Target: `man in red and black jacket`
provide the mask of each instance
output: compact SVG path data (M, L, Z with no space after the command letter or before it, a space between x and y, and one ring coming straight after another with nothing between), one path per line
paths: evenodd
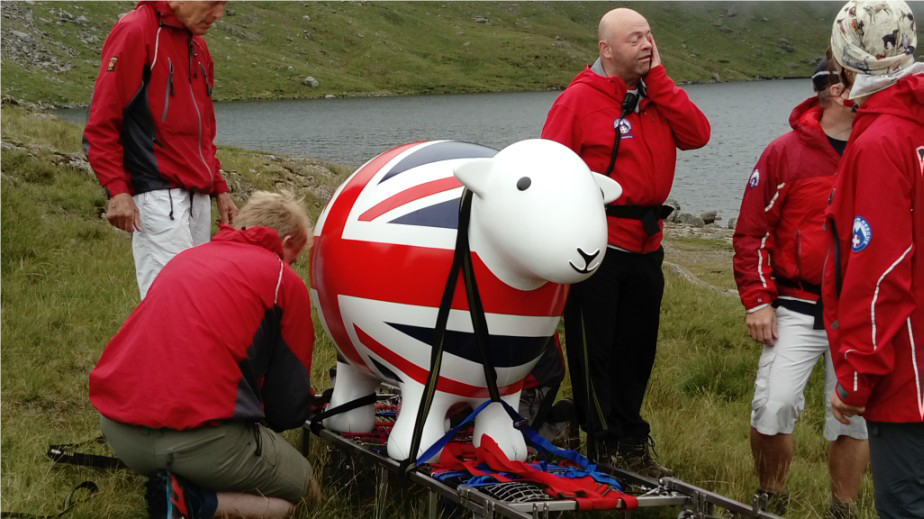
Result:
M592 171L611 176L623 186L623 195L608 208L608 246L602 266L588 281L572 286L565 315L567 351L575 397L593 456L652 477L667 475L671 472L654 462L650 453L650 426L639 414L654 363L664 282L663 274L662 219L667 215L662 205L669 194L674 176L677 150L705 147L711 132L707 118L674 83L665 71L647 21L638 12L622 8L605 13L599 25L599 59L579 74L553 104L542 132L542 137L560 142L580 155ZM582 353L586 339L587 359ZM586 338L577 332L586 329Z
M160 269L178 252L208 241L211 233L211 195L216 197L221 224L231 223L237 211L222 174L214 143L216 127L212 96L214 84L214 65L202 35L223 15L225 2L178 2L141 2L114 26L103 46L101 67L95 86L84 136L84 145L90 164L109 196L106 217L113 226L133 234L133 251L140 294L143 299Z
M822 60L812 77L816 94L796 107L789 118L792 131L776 139L765 149L747 182L734 238L734 274L745 310L749 336L764 345L757 370L751 416L750 440L759 480L756 500L761 508L783 516L789 499L784 487L794 451L793 427L804 406L804 389L816 363L824 357L827 393L834 389L836 381L818 301L827 241L822 219L840 158L850 133L853 115L845 87L840 83L834 61ZM861 416L844 425L835 419L830 406L826 406L824 437L830 442L829 465L833 493L829 517L856 517L856 501L868 460L867 431Z
M845 70L844 77L859 108L826 213L825 224L830 237L823 282L824 318L839 383L830 396L835 415L843 421L861 414L868 422L871 464L877 512L883 518L924 518L924 255L924 91L924 63L914 61L917 36L914 13L904 1L849 1L836 15L831 40L834 57Z
M175 489L175 506L185 510L183 517L239 516L282 517L316 487L308 461L276 431L303 426L314 404L310 375L314 339L308 290L304 282L290 266L308 244L312 233L304 207L290 195L256 192L238 214L236 229L225 225L210 243L183 251L166 265L147 295L106 347L89 380L90 401L101 414L101 430L118 457L130 468L149 476L149 504L153 517L164 486ZM164 483L158 478L164 469L171 474Z

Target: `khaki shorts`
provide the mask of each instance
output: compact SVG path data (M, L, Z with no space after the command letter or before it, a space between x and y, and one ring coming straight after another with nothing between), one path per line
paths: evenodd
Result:
M778 338L773 347L764 346L759 362L752 408L751 425L763 435L792 434L795 423L805 406L804 389L816 364L823 359L826 369L826 379L824 395L825 416L824 439L834 441L842 435L861 440L867 440L867 432L864 419L860 416L851 417L849 424L842 424L834 418L829 398L837 381L830 355L826 331L813 329L814 317L790 310L781 306L776 309Z
M119 458L130 468L148 476L159 469L166 469L198 486L218 492L227 491L277 497L296 503L307 494L312 470L306 458L280 435L257 424L229 423L213 427L207 426L184 431L148 428L123 424L101 417L101 429L106 440Z

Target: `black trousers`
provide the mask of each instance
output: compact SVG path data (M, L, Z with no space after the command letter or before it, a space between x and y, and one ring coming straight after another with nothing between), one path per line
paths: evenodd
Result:
M901 423L867 422L871 465L874 487L875 506L881 519L919 519L924 517L924 423Z
M601 440L644 437L650 433L650 426L641 416L640 411L655 359L661 303L664 287L663 267L664 249L648 254L637 254L608 249L600 269L588 280L572 286L565 312L566 348L575 401L582 427L590 437ZM587 394L591 386L593 395Z

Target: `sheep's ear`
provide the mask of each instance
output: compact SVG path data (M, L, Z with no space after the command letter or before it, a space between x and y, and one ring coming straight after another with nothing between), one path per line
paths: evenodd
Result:
M454 168L454 175L463 185L479 196L483 196L488 183L490 173L493 166L494 159L490 158L480 158L467 161L459 165Z
M622 195L622 189L620 184L608 176L592 172L592 175L596 183L601 190L604 204L608 204L617 199Z

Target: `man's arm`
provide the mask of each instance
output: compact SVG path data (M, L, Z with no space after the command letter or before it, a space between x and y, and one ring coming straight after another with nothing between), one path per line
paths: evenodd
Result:
M212 160L210 165L213 171L213 191L216 195L216 204L219 215L219 223L225 225L232 225L238 212L238 208L229 194L229 187L222 173L220 161L217 154L217 148L214 143L217 132L217 123L213 105L210 100L208 109L212 130L208 140L209 154ZM214 62L208 54L208 76L205 80L209 83L210 93L214 83Z
M285 265L282 282L279 288L278 304L282 311L280 338L265 376L263 391L265 416L270 427L277 431L294 428L303 424L310 414L314 397L310 379L314 337L311 316L310 301L307 288L299 276L289 267Z
M112 225L125 231L140 230L140 213L130 195L130 177L123 164L124 151L121 140L123 111L140 92L146 59L143 30L137 17L117 22L103 46L101 66L94 90L84 137L84 148L91 166L110 197L106 217Z
M843 274L843 283L838 300L836 317L839 343L832 355L838 377L837 393L843 404L859 408L865 407L870 394L880 378L893 371L895 364L893 341L897 334L906 332L907 322L912 308L907 302L912 300L912 184L899 162L904 158L873 143L869 147L859 150L852 155L856 195L852 209L852 229L839 229L842 238L852 233L842 252L849 255Z
M110 197L129 192L129 173L124 169L121 137L123 111L140 91L146 62L146 56L142 28L134 18L129 21L123 20L116 24L103 46L101 66L94 90L84 137L84 145L90 164L97 175L101 184L108 190Z
M775 313L770 304L778 297L777 289L772 273L770 252L775 244L774 231L778 225L786 192L778 183L779 176L774 166L780 162L772 143L763 153L747 181L733 240L735 252L733 262L735 278L741 300L746 310L746 322L750 336L763 344L772 345L777 337Z
M652 100L669 123L678 148L684 150L701 148L708 143L711 133L711 127L705 115L689 98L685 91L679 88L667 74L665 69L660 60L660 56L655 43L651 35L652 53L651 69L644 79L647 90L647 97Z

